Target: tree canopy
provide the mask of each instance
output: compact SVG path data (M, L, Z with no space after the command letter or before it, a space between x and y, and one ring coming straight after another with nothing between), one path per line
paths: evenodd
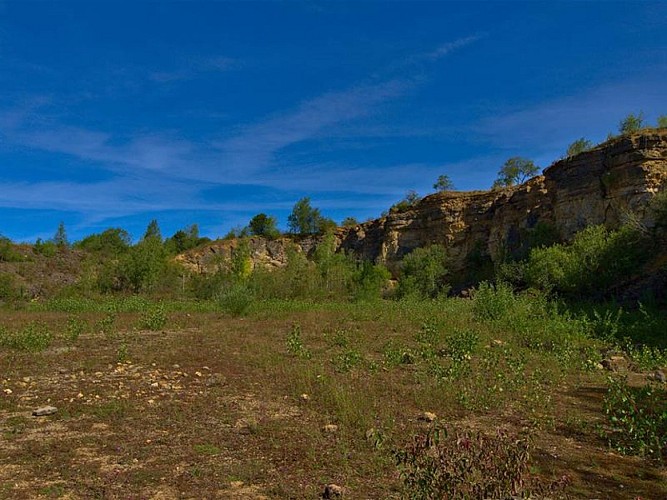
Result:
M455 189L454 183L448 175L442 175L439 176L433 186L436 191L441 192L451 191Z
M277 218L261 213L254 216L249 223L249 229L251 234L255 236L262 236L271 239L277 238L280 234L280 233L277 227Z
M318 208L311 207L310 197L304 197L295 203L292 212L288 217L288 224L290 232L294 234L306 235L315 234L322 234L336 227L336 223L331 219L322 216Z
M492 188L507 187L522 183L539 172L539 168L530 160L520 157L512 157L505 162L498 172L498 177L494 183Z

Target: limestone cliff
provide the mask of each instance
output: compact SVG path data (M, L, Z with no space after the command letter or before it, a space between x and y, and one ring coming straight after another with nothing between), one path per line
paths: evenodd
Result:
M461 271L470 265L471 258L487 257L494 261L509 253L519 252L526 246L537 227L550 228L559 239L567 241L578 231L589 225L603 224L613 229L631 215L641 222L651 225L647 204L653 194L664 187L667 181L667 129L614 139L580 155L558 161L545 170L543 174L515 187L483 192L458 192L434 194L424 198L410 210L403 213L395 213L340 233L341 249L391 266L414 248L436 243L446 246L450 260L449 266L454 271Z
M490 191L438 193L425 197L408 211L396 213L350 228L338 228L336 235L339 250L395 268L400 259L415 248L432 244L442 244L447 248L450 269L458 275L481 261L493 262L510 253L520 253L540 229L547 229L559 240L568 241L578 231L589 225L602 224L614 229L630 215L642 223L651 224L647 203L653 194L667 185L667 130L662 129L613 139L577 156L557 161L538 176L519 186ZM281 266L286 263L286 247L295 243L300 251L310 253L319 241L314 237L294 241L284 238L272 241L252 237L249 243L255 265ZM192 269L199 271L211 270L215 263L230 256L237 243L232 240L212 243L205 248L179 257L180 261Z

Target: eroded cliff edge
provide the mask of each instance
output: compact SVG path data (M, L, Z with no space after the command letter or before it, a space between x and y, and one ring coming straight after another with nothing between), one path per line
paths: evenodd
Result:
M546 230L562 241L569 241L574 234L589 225L603 224L610 228L616 228L630 216L639 222L650 226L652 222L648 202L655 193L667 187L667 130L647 130L639 134L615 138L579 155L555 162L540 175L519 186L490 191L437 193L425 197L411 209L401 213L395 213L349 228L339 228L336 233L337 249L386 265L393 271L402 257L417 247L440 243L446 247L449 258L449 267L453 274L464 275L466 271L482 262L495 262L510 254L517 254L526 248L537 232ZM280 266L286 263L286 247L294 243L305 253L310 253L319 240L314 237L303 239L282 238L270 242L257 237L249 240L253 260L256 265ZM216 241L206 247L179 257L180 262L197 271L210 271L214 263L229 257L236 241Z

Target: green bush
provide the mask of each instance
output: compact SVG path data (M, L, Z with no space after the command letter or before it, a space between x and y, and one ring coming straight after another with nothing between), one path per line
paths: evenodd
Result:
M525 267L525 278L528 285L540 289L575 296L599 296L622 279L626 278L639 269L648 256L649 244L641 232L629 226L625 226L617 231L608 231L604 226L591 226L578 233L570 245L557 244L550 247L532 249Z
M514 293L512 288L508 283L500 282L494 285L488 282L482 282L473 293L473 312L475 317L480 320L498 320L503 318L509 314L513 309L516 302Z
M227 289L221 292L217 298L218 303L223 311L234 316L241 316L247 313L255 300L252 290L249 286L241 283L236 283Z
M162 303L158 303L158 304L147 309L140 318L139 327L146 330L154 331L158 331L163 329L167 322L167 316L165 308Z
M11 348L17 350L32 352L39 352L44 350L49 347L53 339L53 336L46 324L36 322L32 322L20 330L14 331L8 331L6 328L0 327L0 346Z
M399 298L413 295L424 298L434 298L445 294L450 290L445 280L447 272L446 265L446 255L444 247L440 245L433 245L428 247L417 248L403 258L401 265L401 270L397 294Z

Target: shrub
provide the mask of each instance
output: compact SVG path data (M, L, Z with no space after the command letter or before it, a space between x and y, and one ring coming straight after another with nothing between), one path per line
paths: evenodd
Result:
M421 199L416 191L411 190L406 193L404 198L400 201L391 206L389 210L390 213L401 213L414 208Z
M10 239L2 236L0 236L0 262L19 262L24 260L23 256L17 251L14 245Z
M234 316L241 316L247 313L255 299L250 287L244 284L237 283L220 293L217 300L222 310Z
M53 335L45 324L36 322L32 322L20 330L14 331L9 331L4 328L0 328L0 346L6 347L18 350L33 352L39 352L44 350L49 347L53 339Z
M589 150L594 146L591 141L586 139L582 137L578 139L569 145L566 154L567 157L572 157Z
M167 316L165 308L162 303L158 303L158 304L146 310L141 316L139 324L140 328L152 331L157 331L163 329L167 322Z
M638 270L647 257L648 246L644 236L637 230L627 225L616 231L609 231L602 226L590 226L577 234L570 245L555 245L550 247L532 249L526 265L525 276L528 285L544 290L577 296L599 296L620 280Z
M292 355L304 359L310 359L311 353L304 345L303 341L301 337L301 328L299 324L294 324L290 332L287 337L286 343L287 351Z
M482 282L473 293L473 312L476 318L482 320L496 320L504 318L513 308L515 304L515 297L511 286L505 282L500 282L495 285L488 282Z
M529 441L499 431L494 435L488 436L479 432L448 432L445 427L437 425L416 436L413 441L405 450L393 452L405 485L407 498L422 499L506 498L534 494L541 495L563 489L569 481L565 478L549 485L529 476Z
M445 282L447 271L445 266L446 256L444 247L440 245L434 245L427 247L417 248L403 258L401 265L401 273L397 293L399 297L414 295L424 298L434 298L448 292L449 288Z
M637 132L642 129L644 117L642 112L635 114L628 114L625 118L620 121L619 126L619 132L623 135L629 134Z

